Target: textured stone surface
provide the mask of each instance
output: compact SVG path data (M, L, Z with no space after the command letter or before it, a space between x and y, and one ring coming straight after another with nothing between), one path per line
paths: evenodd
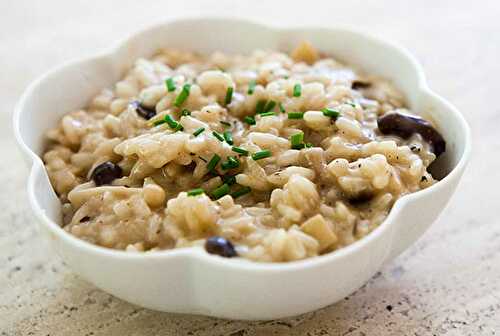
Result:
M222 0L201 2L159 1L147 5L136 1L17 1L0 1L0 64L2 68L0 79L0 148L3 158L0 162L0 324L0 335L324 335L494 335L500 332L500 225L498 218L499 196L500 106L497 102L500 86L497 77L500 72L499 1L383 1L345 1L341 3L311 0L282 8L278 2L250 1L245 3ZM152 22L187 15L236 15L266 22L328 25L334 23L351 24L397 41L406 46L420 59L428 75L431 87L452 101L464 114L472 126L475 144L472 161L456 194L440 218L419 242L401 256L388 264L364 287L343 301L318 311L295 318L268 322L250 322L229 321L203 317L160 313L139 308L112 297L75 276L38 236L35 223L28 206L25 190L27 172L12 138L10 119L14 104L27 84L47 69L71 58L94 53Z

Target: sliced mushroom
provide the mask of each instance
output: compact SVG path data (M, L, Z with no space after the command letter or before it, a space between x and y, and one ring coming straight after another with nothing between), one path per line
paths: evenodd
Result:
M420 134L424 140L428 142L432 146L434 154L438 156L445 152L446 146L446 142L440 133L427 121L421 118L399 113L390 113L383 116L378 119L378 127L381 133L386 134L392 134L400 137L406 139L416 133Z
M367 191L366 190L354 195L348 195L348 200L350 204L354 206L358 206L366 203L372 200L374 196L373 192Z
M138 115L147 120L148 120L155 116L156 114L156 109L145 106L138 101L134 101L130 103L133 107L137 113Z
M109 184L114 180L118 178L122 177L122 169L116 164L110 161L107 161L102 163L95 167L91 174L91 179L95 182L96 186L99 186Z
M357 90L370 88L372 84L370 82L361 80L354 80L351 85L352 89Z

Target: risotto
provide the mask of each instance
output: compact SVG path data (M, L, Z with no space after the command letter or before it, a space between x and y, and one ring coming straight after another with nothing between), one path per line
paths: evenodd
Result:
M305 41L291 53L258 50L246 55L229 55L218 52L208 55L171 49L161 50L150 59L138 59L133 66L112 89L104 89L83 109L66 114L54 129L46 132L50 142L43 157L52 184L62 203L63 228L72 235L101 246L133 252L142 252L201 245L209 253L227 257L241 257L264 262L285 262L325 254L348 245L365 236L381 224L398 198L425 188L436 182L426 168L445 150L445 141L431 123L409 111L401 94L386 80L365 74L317 51Z

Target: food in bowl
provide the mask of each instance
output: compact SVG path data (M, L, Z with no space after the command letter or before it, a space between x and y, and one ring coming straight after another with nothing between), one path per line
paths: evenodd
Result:
M257 50L248 55L229 55L218 52L208 55L172 49L161 50L150 59L139 59L126 75L111 89L105 89L92 100L87 108L69 113L62 118L57 127L47 132L50 143L43 157L52 184L62 203L64 229L82 239L101 246L133 252L151 251L201 245L209 253L227 257L241 257L264 262L293 261L331 252L361 239L381 224L398 198L436 183L426 168L446 150L446 142L431 122L408 110L403 96L385 79L368 75L319 52L308 43L302 43L289 55L281 52Z

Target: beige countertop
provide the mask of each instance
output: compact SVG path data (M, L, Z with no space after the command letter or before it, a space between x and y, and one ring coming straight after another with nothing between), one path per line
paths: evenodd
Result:
M5 0L0 2L0 64L2 69L0 79L0 149L3 158L0 162L0 302L0 335L307 335L495 335L500 332L500 223L498 212L500 205L500 107L498 99L500 92L500 36L500 1L490 1L344 1L289 1L283 6L280 1L144 1L49 1ZM265 322L239 322L196 316L167 314L142 309L108 295L73 274L38 235L34 219L29 209L25 186L28 172L13 141L11 129L11 117L14 104L28 83L48 69L69 59L97 52L132 32L153 22L190 15L230 15L279 24L350 24L403 44L415 54L425 68L431 87L454 103L469 121L474 133L474 148L471 163L456 193L448 207L428 232L408 251L383 267L369 283L342 302L296 318Z

